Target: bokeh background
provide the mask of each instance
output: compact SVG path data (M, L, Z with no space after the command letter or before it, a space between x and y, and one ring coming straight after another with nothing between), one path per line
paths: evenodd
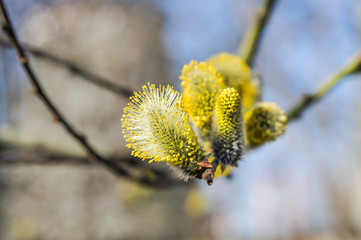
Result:
M309 109L297 120L290 124L285 135L276 141L248 153L229 179L217 179L211 188L201 181L162 190L145 187L122 178L116 178L101 166L89 164L70 164L65 159L86 156L81 147L58 125L52 121L49 113L31 91L30 85L17 61L13 50L0 45L0 239L7 239L277 239L361 239L361 163L361 122L361 76L357 75L348 77L327 96ZM17 1L5 0L6 5L21 41L72 62L119 85L136 90L147 82L173 85L180 90L178 77L184 64L192 60L202 61L219 52L236 52L243 35L261 1L251 0L176 0L87 0L39 0ZM287 111L303 94L311 92L331 73L340 67L350 55L361 48L361 2L357 0L279 0L263 36L254 67L263 77L263 100L275 102ZM60 109L77 128L84 132L100 152L107 155L128 156L121 130L120 117L127 100L89 83L73 73L46 60L31 57L32 65L44 87ZM12 164L3 160L16 162L28 159L46 158L60 154L64 160L54 164Z

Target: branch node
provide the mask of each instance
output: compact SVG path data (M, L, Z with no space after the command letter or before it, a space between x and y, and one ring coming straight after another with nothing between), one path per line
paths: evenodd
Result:
M259 9L257 10L256 11L254 17L254 21L260 21L263 17L264 19L264 11L263 9Z
M7 23L2 23L1 26L1 30L5 32L8 32L8 28L6 24Z
M304 94L302 95L303 101L307 104L308 104L312 102L316 99L314 95L312 94Z
M69 70L73 73L78 73L79 72L78 68L72 65L68 65Z
M54 114L52 114L52 121L55 122L59 122L60 120L58 115Z
M79 136L82 141L86 141L87 137L84 133L80 133Z
M97 160L96 156L93 154L89 153L88 156L89 163L90 162L96 162Z
M35 87L31 87L30 93L31 92L33 94L38 94L39 92L37 88Z

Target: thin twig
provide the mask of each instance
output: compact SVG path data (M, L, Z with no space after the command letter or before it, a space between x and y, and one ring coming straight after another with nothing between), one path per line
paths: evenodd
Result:
M264 0L263 4L258 10L255 15L254 20L251 25L247 29L245 35L239 47L238 51L241 58L249 65L253 65L254 56L257 52L260 43L261 37L270 16L277 0Z
M23 50L39 58L44 59L54 64L64 67L72 73L81 77L85 80L87 80L92 83L119 96L128 98L132 95L134 91L124 87L118 85L109 80L92 73L81 68L75 64L69 61L56 56L47 52L43 50L38 49L27 44L21 44ZM10 43L0 38L0 45L7 48L11 48L12 46Z
M292 121L297 118L301 116L301 115L306 109L319 100L332 90L337 84L343 80L345 76L355 73L361 72L361 51L351 57L344 66L339 70L327 77L324 81L317 89L313 94L309 94L304 96L287 112L288 122Z
M40 145L29 147L8 142L0 141L0 165L23 165L21 164L30 165L50 165L54 166L59 165L91 166L102 164L98 161L90 161L86 158L54 151ZM129 155L127 156L112 156L108 157L109 161L118 162L134 175L142 174L148 178L146 185L159 188L163 188L179 186L190 186L190 184L185 184L177 178L174 174L170 174L168 167L161 164L152 164L150 165L142 161L138 158Z
M119 164L115 161L107 159L101 156L88 142L86 138L72 127L60 111L56 108L54 104L46 94L32 69L28 58L20 44L15 34L14 29L2 0L0 0L0 9L2 14L3 20L1 28L8 38L16 52L19 60L25 72L32 84L35 90L35 92L39 98L49 110L53 116L53 119L60 123L73 138L88 152L90 159L96 160L107 168L116 175L126 177L131 180L142 183L148 185L166 187L170 185L163 181L159 181L159 178L153 179L144 175L142 176L137 176L132 174L124 167Z

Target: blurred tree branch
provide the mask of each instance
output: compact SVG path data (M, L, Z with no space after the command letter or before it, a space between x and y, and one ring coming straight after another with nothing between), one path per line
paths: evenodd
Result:
M26 147L4 142L0 142L0 164L9 166L18 165L56 165L67 165L84 166L99 165L99 162L95 161L90 161L86 158L52 151L46 148L40 146L36 147ZM125 157L112 156L108 159L113 162L117 162L122 165L123 168L133 175L141 177L142 176L147 176L148 180L144 182L139 182L152 187L161 188L166 188L178 186L191 186L181 181L169 171L168 167L160 164L154 164L150 165L143 162L142 161L131 156Z
M88 71L81 68L75 64L71 62L56 56L47 52L43 50L38 49L27 44L21 44L24 51L29 53L38 58L46 60L52 63L63 67L67 69L72 73L76 75L81 76L84 80L88 80L89 82L94 84L121 97L129 98L133 94L133 90L118 85L109 80L102 77L96 75ZM0 45L7 48L12 48L11 44L5 40L0 38Z
M313 94L304 95L291 109L287 112L288 122L292 121L301 116L302 113L310 106L318 101L328 93L339 83L343 80L345 76L352 74L361 72L361 51L359 51L346 62L345 65L325 79L323 83L319 86Z
M154 176L150 176L149 172L152 169L147 169L148 173L140 174L134 174L118 162L111 159L105 158L98 153L88 142L85 136L77 131L57 108L42 87L30 64L30 62L24 50L20 44L17 38L11 21L6 10L3 0L0 0L0 9L2 16L1 28L8 38L12 46L17 53L18 59L27 76L34 88L35 93L52 114L54 120L63 125L66 130L89 154L89 160L95 160L103 165L113 173L118 176L122 176L134 181L147 185L159 187L167 187L172 186L174 183L163 177L167 174L157 171L151 171Z
M253 64L254 58L257 52L261 39L262 34L264 34L264 30L268 22L270 16L275 5L278 0L264 0L263 5L259 8L255 14L254 19L250 26L246 30L245 35L242 40L239 47L238 51L240 56L248 65L252 66Z

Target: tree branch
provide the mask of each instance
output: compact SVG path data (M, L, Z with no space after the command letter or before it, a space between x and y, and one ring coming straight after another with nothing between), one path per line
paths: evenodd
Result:
M82 166L86 167L95 165L102 166L102 164L97 161L90 161L86 158L62 153L50 150L45 147L40 146L28 147L9 143L0 141L0 165L6 165L10 166L19 165L52 165L50 166L65 165ZM152 164L150 165L138 159L131 156L126 157L113 156L109 157L109 161L117 162L122 165L124 169L136 176L141 173L143 176L147 176L149 184L145 183L147 185L158 188L165 188L179 186L190 186L189 183L187 185L178 179L174 174L170 174L168 167L161 164Z
M33 47L27 44L21 44L23 50L41 59L44 59L54 64L61 66L65 68L72 73L81 77L85 80L113 93L119 96L128 98L132 95L134 91L124 87L118 85L109 80L89 72L81 68L75 64L71 62L61 58L42 50ZM0 38L0 45L7 48L12 48L12 45L8 42Z
M65 129L89 154L89 158L97 161L103 165L116 175L125 177L131 180L152 186L168 187L170 185L161 179L147 176L146 174L139 176L137 174L133 174L123 166L112 160L102 157L88 142L84 135L81 134L77 131L74 128L63 115L55 106L46 93L41 85L32 69L28 58L20 44L17 38L12 24L5 7L3 0L0 0L0 11L1 11L3 20L1 26L2 31L6 34L9 40L17 54L20 63L30 81L33 86L38 97L53 115L53 119L62 124ZM158 175L154 172L156 177Z
M239 47L238 51L240 56L248 65L252 66L253 64L254 57L257 52L261 39L262 34L268 21L277 0L264 0L263 5L259 8L254 17L253 23L247 28L245 35Z
M305 95L287 112L288 122L292 121L301 116L301 115L306 109L319 100L332 90L337 84L343 80L345 76L356 73L361 72L361 51L359 51L347 61L345 65L337 71L329 76L324 81L317 89L313 94Z

